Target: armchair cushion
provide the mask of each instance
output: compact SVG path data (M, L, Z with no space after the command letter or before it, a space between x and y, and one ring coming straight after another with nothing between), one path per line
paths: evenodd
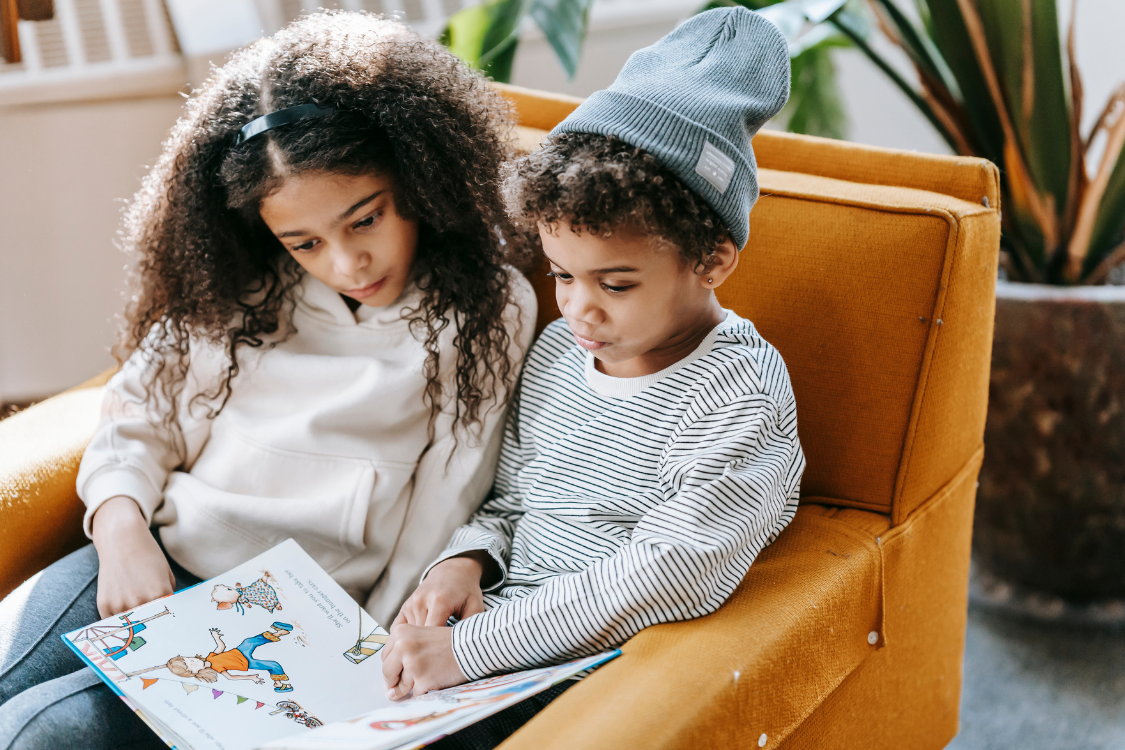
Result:
M883 646L883 552L878 538L890 527L886 517L867 512L805 504L775 543L764 550L732 597L716 613L693 621L649 627L623 646L623 655L556 700L552 707L504 744L504 750L541 750L546 747L700 747L713 748L756 747L762 734L771 748L790 733L868 657Z
M81 522L85 509L76 492L75 482L81 458L99 417L103 384L112 373L105 374L0 422L0 598L4 597L27 578L87 541L82 531Z

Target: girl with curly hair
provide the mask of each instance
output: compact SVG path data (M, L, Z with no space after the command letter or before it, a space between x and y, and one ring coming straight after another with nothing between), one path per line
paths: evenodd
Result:
M77 491L87 506L84 528L94 543L50 567L20 601L19 628L31 650L0 649L0 725L32 746L63 747L80 734L87 749L155 740L107 689L95 688L77 660L62 648L57 634L122 611L223 572L292 537L379 620L388 624L448 537L479 506L492 481L506 403L535 327L535 296L513 265L524 242L512 229L499 197L498 174L513 142L507 106L502 98L440 45L422 39L399 23L363 13L312 14L235 54L193 96L124 218L124 247L137 257L118 355L124 365L108 386L101 421L80 466ZM92 711L115 718L91 723Z

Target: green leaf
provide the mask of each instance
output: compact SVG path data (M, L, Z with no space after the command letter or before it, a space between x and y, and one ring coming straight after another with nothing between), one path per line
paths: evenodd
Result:
M1061 46L1055 0L1031 0L1031 60L1026 62L1024 52L1024 17L1022 0L979 0L979 6L993 62L1016 134L1033 182L1041 193L1050 193L1055 197L1056 213L1061 221L1065 213L1071 166L1071 132L1070 101L1065 83L1066 75ZM1033 80L1031 91L1025 91L1025 77L1029 72ZM1024 70L1029 61L1030 69Z
M462 60L500 82L509 82L518 40L519 25L527 11L527 0L492 0L466 9L451 16L440 37L442 42Z
M810 43L802 52L792 59L792 79L790 99L783 114L788 114L786 129L791 132L841 139L846 136L847 117L840 99L835 66L831 57L831 48L850 45L846 38L828 26L823 25L804 36L802 40L808 40L816 34L822 37L818 42Z
M554 50L569 79L574 79L586 34L589 10L593 0L534 0L530 13Z
M799 54L801 47L794 46L807 31L810 23L819 24L836 12L845 4L846 0L788 0L788 1L761 7L757 12L775 24L781 31L790 45L790 55Z
M918 0L925 3L935 44L956 80L960 89L970 127L969 138L976 154L990 160L999 165L1004 164L1003 153L1004 135L984 77L975 55L970 37L958 4L958 0Z
M1088 273L1098 266L1109 254L1125 243L1125 150L1116 162L1099 206L1084 267L1084 271Z
M960 99L960 91L955 78L931 39L926 33L915 26L914 22L905 15L894 0L875 0L885 13L890 23L902 41L904 49L916 65L933 79L943 85L955 99Z
M488 28L491 16L485 5L477 5L465 9L451 16L441 34L438 40L455 55L471 67L478 67L483 45L483 40Z
M862 16L856 13L845 10L836 14L829 20L844 33L860 51L880 69L927 119L953 150L957 150L957 143L927 101L916 91L914 86L903 77L901 73L878 52L869 41L870 28Z

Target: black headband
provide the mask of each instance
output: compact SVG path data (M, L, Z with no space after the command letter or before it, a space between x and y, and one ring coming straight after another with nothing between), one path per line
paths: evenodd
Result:
M323 107L313 102L284 109L256 118L240 129L235 141L235 145L241 144L271 129L296 122L303 119L314 117L323 117L334 113L336 109L330 106Z

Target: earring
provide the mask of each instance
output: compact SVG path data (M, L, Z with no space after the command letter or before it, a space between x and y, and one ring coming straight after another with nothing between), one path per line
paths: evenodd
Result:
M713 278L708 278L707 282L710 284L711 283L713 283Z

